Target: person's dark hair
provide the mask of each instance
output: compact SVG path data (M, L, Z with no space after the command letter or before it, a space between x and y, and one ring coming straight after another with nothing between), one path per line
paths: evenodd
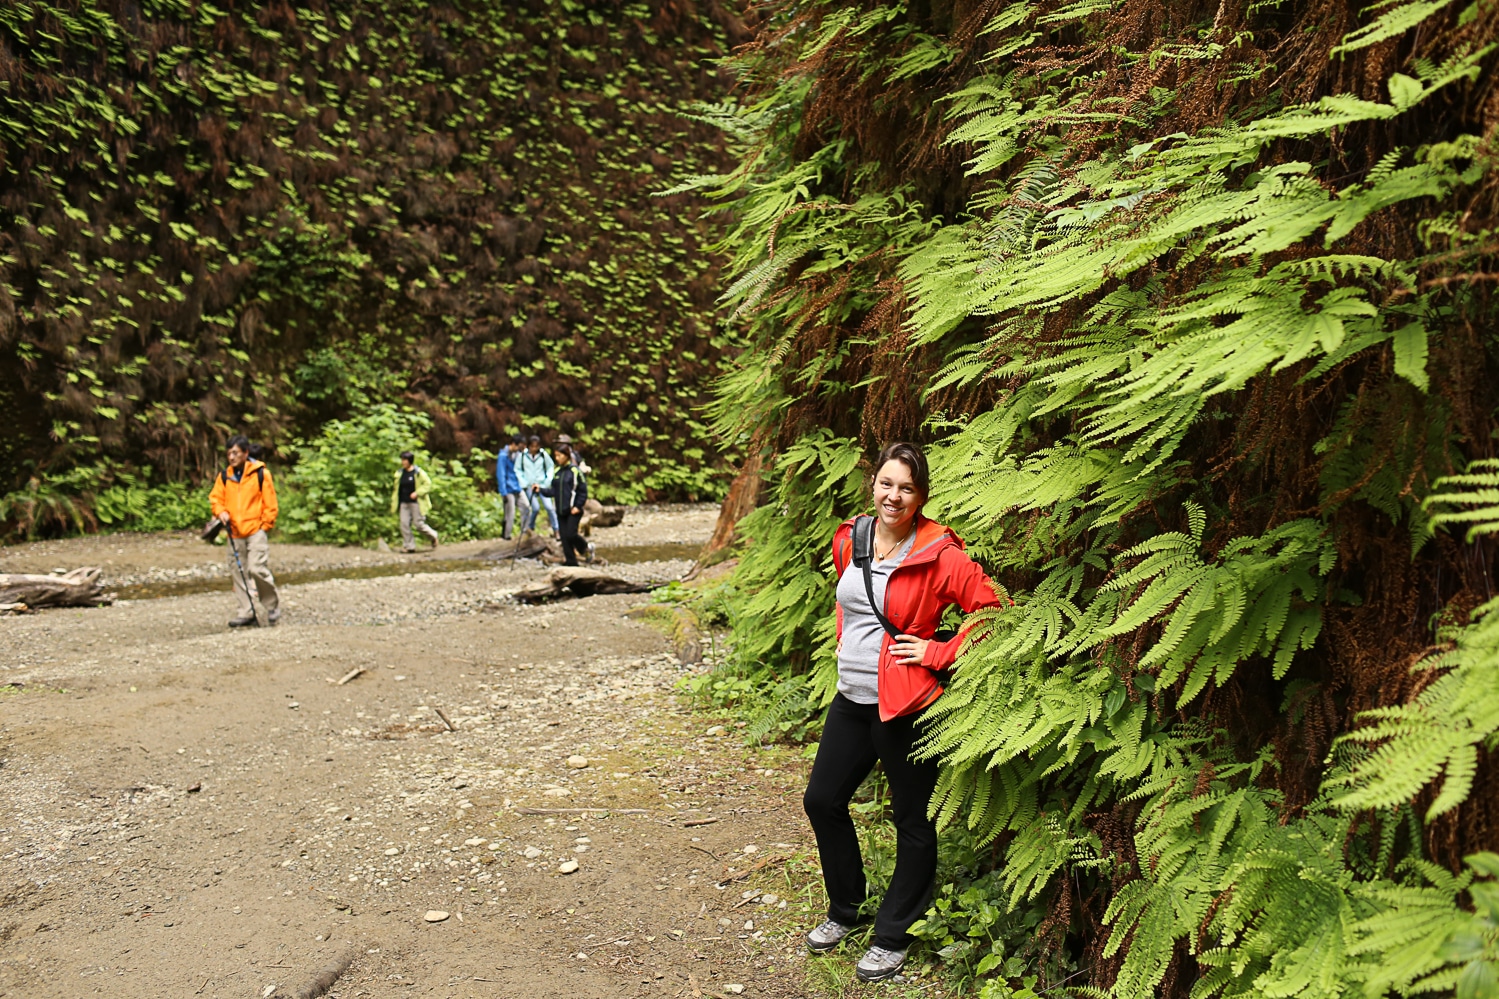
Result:
M400 453L399 457L403 460L413 462L414 464L414 452L407 450Z
M264 452L264 445L254 442L249 444L247 451L249 458L256 460L262 460Z
M541 444L541 438L537 435L532 434L527 440L527 444Z
M929 470L926 458L921 448L917 445L905 442L897 442L888 445L881 451L875 465L875 474L889 461L898 461L906 465L911 474L914 484L923 497L929 496L930 490Z
M226 444L226 450L237 447L244 451L248 454L250 450L250 443L247 437L242 434L237 434L230 437Z
M521 433L512 434L511 442L517 444L523 445L526 439Z

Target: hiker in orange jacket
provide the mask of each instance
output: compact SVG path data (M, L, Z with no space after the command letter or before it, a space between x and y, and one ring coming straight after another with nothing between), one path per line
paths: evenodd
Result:
M279 598L269 564L268 531L274 528L278 512L278 505L272 476L264 463L249 456L250 444L245 435L236 435L228 441L228 468L216 475L210 497L212 514L229 528L229 568L235 584L237 613L228 623L231 628L259 625L249 590L252 580L269 625L274 626L280 620Z
M908 929L930 905L938 857L936 828L926 811L939 774L936 761L911 757L923 730L918 715L943 693L944 671L954 665L965 635L938 635L942 612L955 605L967 613L1008 603L951 529L921 515L929 490L927 459L916 445L899 443L887 446L878 458L874 480L875 516L850 518L835 533L832 555L837 577L838 691L829 708L803 803L816 837L829 901L828 918L807 935L807 947L818 954L835 948L860 920L867 885L857 837L849 812L850 799L878 760L890 785L897 846L894 872L875 918L871 945L855 967L862 981L884 981L901 971L911 939Z

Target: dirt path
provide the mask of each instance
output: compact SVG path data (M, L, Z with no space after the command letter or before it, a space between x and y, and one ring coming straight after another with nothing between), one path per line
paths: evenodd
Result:
M0 996L293 996L339 955L355 956L330 996L802 996L804 896L789 899L786 856L805 879L809 836L799 810L800 762L747 748L672 694L684 671L657 632L623 615L642 597L612 596L541 607L518 606L505 595L542 573L528 566L366 579L336 579L285 588L281 627L227 633L228 595L213 592L1 620L0 762ZM177 569L202 555L171 538L55 543L36 553L5 552L11 569L22 555L76 565L89 545L131 549L135 570ZM630 544L692 539L685 512L664 512L653 530L637 521ZM631 572L667 579L685 562L631 565ZM312 549L312 556L333 562L348 550ZM343 686L333 682L359 667L366 671Z

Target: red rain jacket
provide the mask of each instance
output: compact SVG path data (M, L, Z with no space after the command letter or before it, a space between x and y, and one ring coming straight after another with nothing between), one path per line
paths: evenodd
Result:
M917 514L916 537L909 555L888 575L884 615L900 633L931 640L936 633L944 609L955 604L966 613L1011 603L998 594L982 568L964 553L964 544L951 529ZM931 704L944 691L933 672L953 665L967 630L966 626L957 636L946 642L929 641L924 660L918 667L895 660L891 650L894 641L888 633L883 636L877 677L880 719L884 721L919 711ZM852 559L853 518L839 526L833 542L833 559L839 578ZM838 639L842 637L843 618L841 605L836 605Z

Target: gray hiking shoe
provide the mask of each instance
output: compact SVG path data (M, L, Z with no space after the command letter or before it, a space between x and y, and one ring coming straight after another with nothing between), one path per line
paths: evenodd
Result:
M253 627L258 625L258 620L253 616L244 617L231 619L228 623L228 627L233 628Z
M281 610L278 608L267 613L267 624L272 627L277 625L281 618Z
M906 957L906 950L891 950L878 946L871 946L856 966L856 976L863 982L878 982L894 977L903 967Z
M809 950L815 953L823 953L836 948L853 928L833 920L826 920L807 934L805 939Z

